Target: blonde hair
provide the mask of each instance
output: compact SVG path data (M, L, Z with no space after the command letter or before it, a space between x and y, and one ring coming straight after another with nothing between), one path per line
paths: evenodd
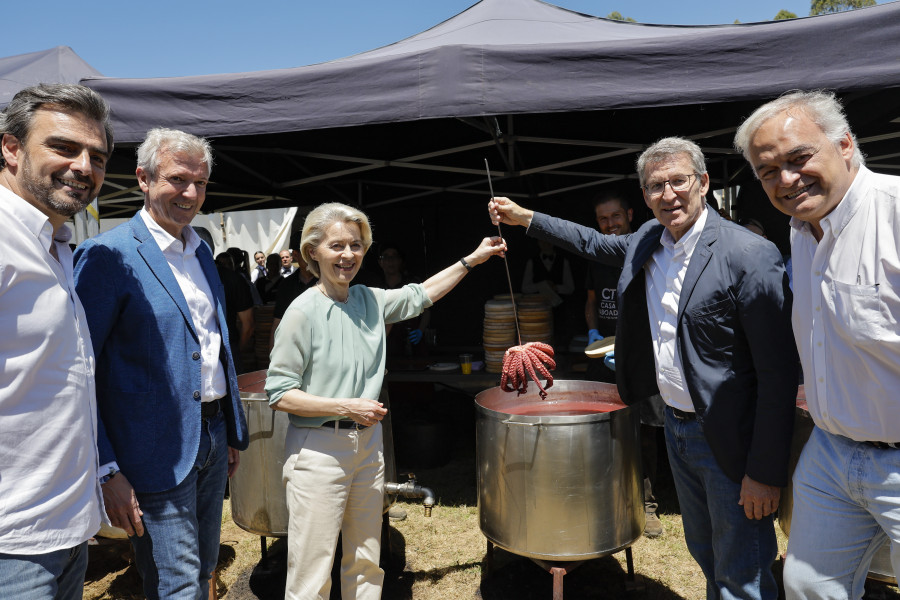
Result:
M321 276L317 261L311 258L310 251L322 242L327 229L335 222L354 223L359 227L365 254L372 245L372 233L368 218L363 212L353 207L340 203L327 203L318 206L309 213L305 220L303 225L299 251L310 272L317 278Z

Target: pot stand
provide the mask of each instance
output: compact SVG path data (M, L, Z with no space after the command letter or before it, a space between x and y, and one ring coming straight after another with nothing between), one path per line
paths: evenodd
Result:
M552 600L564 600L563 587L565 575L572 572L583 564L595 559L561 562L563 561L550 561L534 558L529 559L553 576ZM630 546L624 549L626 560L627 573L625 586L628 593L639 593L645 591L645 586L642 581L635 573L632 552ZM490 576L493 569L493 558L494 544L488 539L485 560L486 576Z

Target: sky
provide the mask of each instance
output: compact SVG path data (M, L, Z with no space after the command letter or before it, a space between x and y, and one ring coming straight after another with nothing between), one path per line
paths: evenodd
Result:
M159 77L237 72L295 67L327 61L384 46L434 26L471 6L476 0L328 0L320 3L309 0L152 0L148 2L128 0L80 2L9 0L1 13L4 21L0 41L0 58L64 45L70 47L101 74L112 77ZM810 0L552 0L559 7L596 16L605 16L615 10L640 22L685 25L731 24L736 20L746 23L770 20L783 8L803 17L809 14Z

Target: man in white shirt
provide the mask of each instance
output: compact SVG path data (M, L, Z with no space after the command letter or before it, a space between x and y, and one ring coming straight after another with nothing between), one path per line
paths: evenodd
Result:
M291 250L283 250L279 253L281 261L281 275L284 279L289 276L294 272L295 268L292 261L292 254Z
M900 177L869 172L838 100L831 93L818 92L792 92L757 109L738 130L734 143L749 162L775 208L791 216L794 305L791 320L802 363L807 402L815 427L795 469L791 532L784 572L787 598L860 598L872 557L883 543L891 542L893 571L900 574L900 325Z
M0 596L7 598L42 599L81 599L87 560L87 540L99 530L102 507L98 471L94 360L82 305L77 296L72 271L71 232L64 223L96 197L104 180L106 163L114 145L106 102L90 89L75 85L41 85L19 91L0 117L2 156L0 163L0 293L0 553Z
M146 597L151 599L176 597L206 598L218 556L224 487L239 462L238 450L246 448L248 439L228 336L223 290L209 249L189 225L203 203L213 159L208 141L172 129L153 129L138 150L137 180L145 196L144 208L128 222L81 245L75 254L75 285L84 303L97 363L97 399L100 421L98 443L101 464L111 466L112 474L102 488L110 521L130 534Z
M528 227L527 235L552 241L589 259L624 268L617 287L616 374L619 393L626 404L641 403L658 392L665 403L665 437L688 547L707 579L707 599L775 600L779 593L771 568L778 552L773 522L781 487L786 485L797 383L797 357L789 328L790 293L779 253L775 245L724 219L705 205L710 181L700 147L682 138L665 138L650 146L638 159L637 169L645 201L655 216L632 235L603 235L595 230L522 208L505 198L494 198L488 206L493 221Z

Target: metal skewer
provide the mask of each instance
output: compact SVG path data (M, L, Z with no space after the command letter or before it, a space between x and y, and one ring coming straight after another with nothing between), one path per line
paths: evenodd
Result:
M514 316L514 320L516 327L517 337L519 346L522 345L521 335L518 321L516 305L512 283L506 255L504 254L503 258L507 276ZM490 193L492 200L495 196L494 193L489 165L487 158L485 158L484 161L486 169ZM498 233L502 241L503 237L499 221L497 225Z

